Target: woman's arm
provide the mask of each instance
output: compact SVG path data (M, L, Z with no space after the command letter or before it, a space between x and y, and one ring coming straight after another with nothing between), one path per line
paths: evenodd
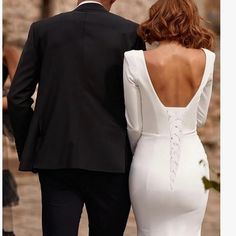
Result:
M4 52L3 50L4 56L4 62L8 69L9 73L9 77L11 81L12 81L16 71L20 56L20 51L15 47L8 44L5 44L4 47Z
M7 97L3 97L2 100L2 104L4 112L6 109L7 111Z
M215 54L212 54L211 58L212 66L211 70L209 74L207 82L205 86L201 95L198 107L197 116L197 126L200 127L204 125L207 119L207 117L210 101L212 93L213 81L213 74L214 68Z
M132 67L127 57L127 53L126 55L125 53L123 74L124 86L124 92L125 100L126 112L127 128L130 142L132 151L134 153L137 143L141 135L142 127L141 103L141 98L139 88L134 79L131 73Z

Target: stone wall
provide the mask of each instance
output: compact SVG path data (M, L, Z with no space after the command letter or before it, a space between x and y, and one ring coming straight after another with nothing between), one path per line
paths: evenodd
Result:
M76 7L76 0L3 0L3 10L4 26L3 28L5 35L7 41L21 48L24 44L27 36L30 24L35 21L40 19L44 14L43 2L47 1L50 2L50 7L49 11L51 16L62 12L69 11ZM204 143L209 159L210 166L215 169L219 170L220 166L220 132L219 128L220 114L220 59L219 43L217 49L217 54L214 78L214 88L207 123L205 127L199 130L201 138ZM140 23L147 17L148 9L155 0L117 0L117 1L112 8L112 12L137 22ZM219 193L211 192L207 211L203 227L203 236L218 236L220 231L219 226ZM198 3L201 14L206 16L212 23L212 26L215 31L219 33L219 0L198 0Z
M6 41L10 42L17 46L22 47L26 39L30 24L35 21L40 19L43 15L43 2L46 0L3 0L3 4L4 32L6 36ZM130 1L124 0L119 0L112 6L112 12L137 22L140 23L147 17L148 9L156 0L134 0ZM77 0L47 0L47 2L50 2L50 15L54 15L63 12L71 10L76 7ZM203 16L205 13L205 0L197 0L199 8ZM215 13L214 13L211 18L215 18ZM207 14L211 16L213 14Z
M41 0L32 0L28 1L24 0L3 0L3 16L4 22L3 31L5 36L5 40L12 43L17 46L21 47L24 43L26 39L28 33L29 27L31 23L41 18L41 12L42 4Z

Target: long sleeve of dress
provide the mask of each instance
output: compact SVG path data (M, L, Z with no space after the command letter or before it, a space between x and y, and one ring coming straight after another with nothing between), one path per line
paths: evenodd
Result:
M197 114L197 126L200 127L204 125L207 119L207 117L210 101L212 93L213 81L213 75L214 65L215 55L214 53L212 58L211 58L213 61L211 70L209 74L207 82L204 88L200 98Z
M141 102L141 97L138 85L136 84L131 72L132 68L132 63L129 62L126 52L125 54L123 72L124 88L125 104L126 108L126 112L127 128L130 142L132 151L134 153L137 143L141 135L142 127L142 123Z

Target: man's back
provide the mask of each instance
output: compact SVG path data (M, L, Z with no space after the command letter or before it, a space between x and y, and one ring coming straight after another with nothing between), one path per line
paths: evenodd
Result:
M9 95L9 100L13 107L20 103L18 94L28 96L28 101L20 105L26 110L23 111L12 119L16 132L16 142L21 159L20 170L43 169L74 168L110 172L124 172L130 162L131 154L126 129L122 76L124 51L135 49L144 49L144 43L137 37L136 30L138 25L110 13L98 4L86 4L72 11L33 24L31 28L26 46ZM39 81L38 96L34 113L28 114L30 96L37 82ZM17 82L23 77L31 76L33 80L22 85L18 86ZM24 69L21 64L27 64L28 59L32 74L23 75ZM27 127L26 121L31 122L30 127L24 131L21 127ZM25 140L17 142L19 138Z

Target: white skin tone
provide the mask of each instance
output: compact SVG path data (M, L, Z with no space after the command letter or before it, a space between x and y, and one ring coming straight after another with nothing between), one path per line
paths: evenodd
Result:
M106 8L109 12L110 11L112 4L117 0L93 0L100 3L104 6L105 10ZM81 3L85 1L86 0L78 0L78 5Z
M144 52L147 68L154 88L163 103L167 106L185 107L190 101L196 92L200 84L205 66L205 53L200 49L187 48L181 45L177 42L171 41L161 41L158 47L152 50Z

